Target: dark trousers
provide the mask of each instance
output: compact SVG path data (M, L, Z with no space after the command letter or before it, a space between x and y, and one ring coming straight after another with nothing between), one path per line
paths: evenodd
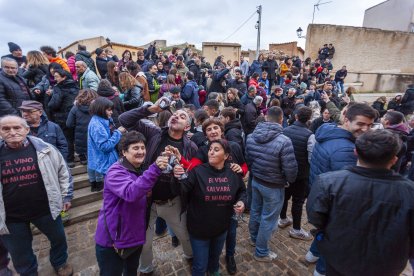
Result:
M62 128L63 133L66 138L68 145L68 151L67 162L74 162L74 155L75 151L74 144L74 128L69 128L65 126L65 127Z
M234 256L235 254L236 241L238 222L235 214L231 219L229 227L227 232L226 241L226 256Z
M13 263L13 265L18 273L23 276L28 276L37 275L37 271L38 265L36 257L33 252L32 243L33 238L29 222L25 222L21 223L6 223L8 229L10 233L9 235L1 235L0 238L6 248L10 253ZM50 255L50 261L52 265L56 270L65 265L68 257L67 250L67 243L62 221L59 215L55 221L49 213L48 215L29 221L33 224L48 238L51 244Z
M120 275L129 276L136 276L139 264L139 261L142 250L142 246L138 249L125 260L119 257L114 248L110 247L103 247L97 244L96 245L96 256L101 276L122 276Z
M289 199L292 198L292 207L291 209L293 221L293 228L297 230L301 230L301 219L303 206L306 196L306 191L308 184L308 178L299 179L293 183L290 183L289 187L285 189L285 197L283 206L281 212L280 216L282 219L286 219L286 215Z
M3 244L3 243L0 239L0 271L8 266L9 263L8 252L4 245Z

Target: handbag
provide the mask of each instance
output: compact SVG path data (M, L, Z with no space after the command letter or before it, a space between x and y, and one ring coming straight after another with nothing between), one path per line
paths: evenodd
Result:
M110 239L112 243L112 247L113 247L115 251L121 259L125 260L126 259L138 250L142 248L142 245L137 246L128 248L124 248L120 249L115 246L115 243L110 234L107 224L105 209L103 208L104 219L105 225L106 230Z

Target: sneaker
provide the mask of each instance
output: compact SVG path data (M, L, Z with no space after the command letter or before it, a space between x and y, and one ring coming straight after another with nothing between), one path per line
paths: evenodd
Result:
M232 275L236 274L237 270L236 262L235 261L234 256L226 256L225 258L226 262L226 266L227 272L231 275Z
M318 260L320 258L314 255L313 254L311 251L308 251L305 256L306 261L310 263L316 263Z
M271 262L277 258L277 254L271 251L270 250L268 256L263 257L259 257L255 255L254 254L254 258L256 261L263 262Z
M325 276L325 274L323 274L319 273L315 268L313 275L314 276Z
M294 229L291 229L289 232L289 236L293 238L302 240L309 241L313 239L312 235L310 235L310 233L302 229L298 230Z
M172 245L175 249L176 246L177 248L180 243L177 237L175 236L173 237L172 238Z
M61 211L60 216L61 214L62 223L66 223L69 219L69 214L67 212L63 211Z
M69 276L73 275L73 267L69 264L67 263L65 264L56 271L58 276Z
M278 226L283 229L283 228L287 228L286 227L291 225L293 222L291 218L287 217L286 219L279 219L278 222Z

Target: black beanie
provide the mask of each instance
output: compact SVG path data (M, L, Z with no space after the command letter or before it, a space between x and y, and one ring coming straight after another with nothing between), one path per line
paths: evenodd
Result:
M9 42L8 44L9 48L9 51L12 52L17 50L21 50L21 47L18 45L12 42Z
M96 55L99 56L103 51L103 49L99 48L98 47L95 51Z

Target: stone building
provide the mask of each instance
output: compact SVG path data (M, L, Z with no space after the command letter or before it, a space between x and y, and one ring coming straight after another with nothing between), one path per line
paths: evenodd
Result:
M298 56L301 60L304 60L304 56L305 52L302 48L297 46L298 41L292 41L294 42L279 43L275 43L269 44L269 51L272 52L282 52L286 55L290 56L290 57L294 56Z
M370 8L365 11L363 23L363 27L373 28L377 28L385 30L397 31L410 32L414 32L414 0L387 0Z
M212 42L203 42L202 45L202 56L204 56L209 63L213 64L215 60L218 56L223 55L224 57L224 61L230 60L235 61L235 60L239 61L240 60L241 50L241 45L237 43L232 43Z

